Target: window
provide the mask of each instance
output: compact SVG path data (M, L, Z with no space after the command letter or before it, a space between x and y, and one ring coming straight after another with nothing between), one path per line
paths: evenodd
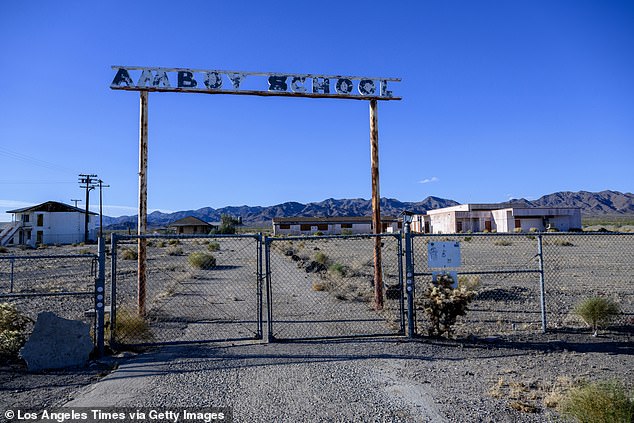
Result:
M342 229L352 229L352 224L350 223L342 223L341 226Z
M515 219L515 226L516 230L517 228L521 228L521 220L519 219Z
M311 231L311 225L309 224L301 224L300 226L300 230L303 231Z
M37 217L37 226L44 226L44 222L43 224L44 219L44 215L42 214L38 214Z
M328 231L328 224L318 224L317 227L318 230L321 231Z
M36 236L36 243L38 244L42 244L43 242L43 231L37 231Z
M24 215L21 215L21 221L24 223L28 223L30 220L30 215L26 214L22 214Z
M290 226L292 225L289 224L281 224L279 225L280 229L290 230Z
M457 223L456 221L456 232L461 233L463 229L463 223L462 221L458 221Z

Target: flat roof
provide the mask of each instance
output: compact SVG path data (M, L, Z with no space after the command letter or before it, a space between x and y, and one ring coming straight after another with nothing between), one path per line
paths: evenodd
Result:
M280 223L363 223L372 221L372 217L368 216L331 216L327 217L285 217L273 218L273 224ZM389 216L381 216L381 222L388 222L397 221L397 218Z

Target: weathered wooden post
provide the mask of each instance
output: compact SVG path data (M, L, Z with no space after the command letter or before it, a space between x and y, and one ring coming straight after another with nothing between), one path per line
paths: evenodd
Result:
M379 166L378 137L378 122L377 99L370 99L370 133L371 155L372 198L372 215L373 233L379 235L382 231L382 226L380 208ZM382 264L381 255L381 239L378 235L374 240L374 302L376 310L383 310Z
M147 228L147 191L148 139L148 91L142 90L140 93L140 126L139 149L139 193L138 216L138 229L137 234L141 236L146 234ZM145 315L146 309L146 238L138 238L138 315Z

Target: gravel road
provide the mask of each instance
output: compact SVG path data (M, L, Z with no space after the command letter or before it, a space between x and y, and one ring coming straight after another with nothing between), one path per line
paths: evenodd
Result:
M402 339L372 339L264 344L254 343L169 347L124 360L118 369L97 383L77 391L75 397L65 406L233 407L235 422L313 422L330 421L353 422L532 422L555 421L558 413L544 405L556 401L558 394L578 380L607 379L634 380L633 343L617 341L606 336L602 339L593 339L582 343L559 338L520 341L500 340L492 344L484 342L426 341L409 342Z

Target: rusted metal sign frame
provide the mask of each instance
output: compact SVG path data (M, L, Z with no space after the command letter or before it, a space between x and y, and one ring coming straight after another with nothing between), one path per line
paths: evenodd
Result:
M117 72L111 84L110 89L133 91L169 92L244 95L306 97L313 98L332 98L366 100L401 100L401 97L394 96L388 86L388 82L400 82L401 78L374 77L335 75L279 73L269 73L236 71L127 66L112 66ZM260 90L240 89L241 84L248 76L268 78L268 88ZM141 75L135 84L128 71L141 71ZM231 85L233 89L223 89L223 80ZM177 73L171 82L168 74ZM355 84L359 94L353 94ZM336 80L332 87L329 80ZM171 86L175 78L177 86ZM195 74L201 75L197 80ZM312 85L308 86L309 79Z
M382 228L380 208L378 133L378 118L377 101L401 100L401 97L395 97L387 88L387 82L400 82L401 78L376 78L353 76L273 73L203 70L179 68L168 68L125 66L111 66L118 71L109 88L116 90L140 91L139 177L138 235L145 235L147 231L147 181L148 127L148 100L149 92L183 92L213 94L304 97L311 98L329 98L370 100L370 135L372 194L372 225L374 234L381 234ZM138 240L138 313L143 316L146 311L146 267L147 255L145 238ZM377 236L374 247L374 301L375 309L380 310L384 307L383 294L381 248L381 240ZM227 76L234 86L234 90L226 90L212 87L205 80L206 89L197 89L197 82L191 82L194 73L214 74L219 78L223 75ZM240 81L249 76L268 76L269 90L239 90ZM291 91L288 91L287 78L301 81L302 87L308 78L319 83L318 92L295 91L291 81ZM128 70L142 70L139 82L145 81L143 85L134 84L129 74ZM167 73L176 72L178 76L178 87L171 87ZM337 79L335 95L329 92L329 79ZM359 81L358 86L359 95L352 94L352 81ZM191 86L183 87L181 79L183 75L187 77ZM376 85L375 81L379 81L380 88L379 95L371 95L376 93ZM153 85L147 86L150 77ZM340 88L345 83L345 89Z

